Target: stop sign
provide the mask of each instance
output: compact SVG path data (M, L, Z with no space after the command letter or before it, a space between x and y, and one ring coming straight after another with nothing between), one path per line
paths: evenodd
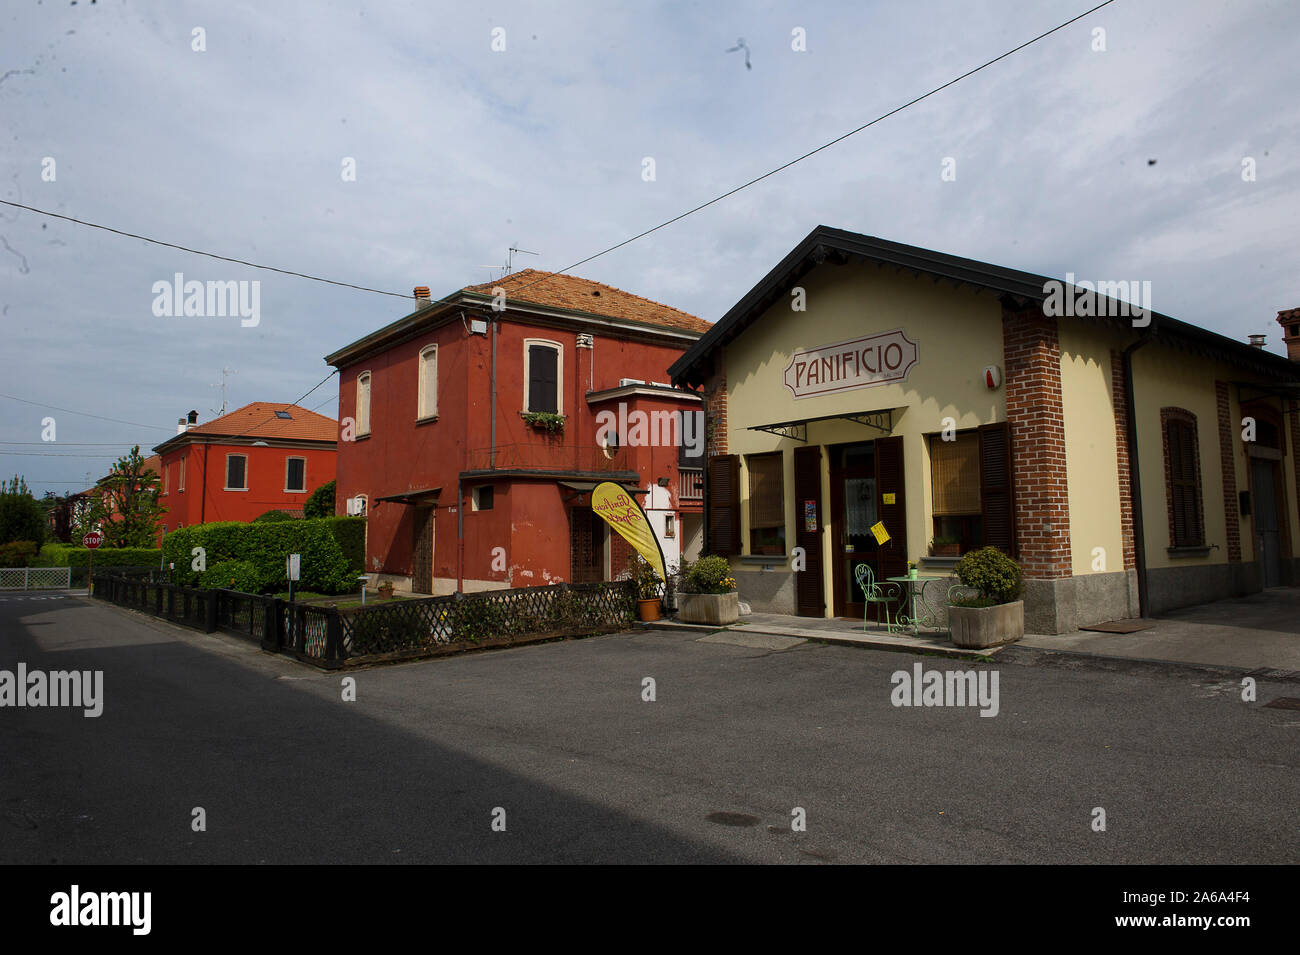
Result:
M102 532L94 529L83 536L83 545L89 549L93 549L97 548L101 545L104 538Z

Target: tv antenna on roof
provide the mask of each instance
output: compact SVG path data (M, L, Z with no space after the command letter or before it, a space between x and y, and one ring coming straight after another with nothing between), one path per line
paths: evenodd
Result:
M516 254L523 254L540 255L540 253L521 249L511 245L508 250L507 260L505 264L496 266L480 265L479 268L495 270L501 270L501 278L513 273L514 269L513 264L513 259Z
M237 373L237 371L223 366L222 373L222 382L219 384L211 384L210 387L220 387L222 395L221 407L219 412L214 409L210 409L219 416L225 416L227 404L226 399L227 377Z

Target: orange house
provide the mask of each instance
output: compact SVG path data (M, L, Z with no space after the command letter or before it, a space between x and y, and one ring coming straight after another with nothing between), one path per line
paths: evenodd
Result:
M220 521L250 521L270 510L281 510L300 517L307 497L317 488L336 478L337 421L296 405L254 402L206 423L197 424L197 411L178 421L178 434L154 448L159 458L160 500L165 508L162 532L190 525Z

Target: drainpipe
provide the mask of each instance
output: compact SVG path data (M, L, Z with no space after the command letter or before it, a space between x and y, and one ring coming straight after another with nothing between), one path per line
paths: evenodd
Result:
M708 395L706 389L702 388L699 393L701 401L701 426L704 430L704 445L702 487L702 542L701 557L711 553L710 542L710 483L709 479L710 471L709 462L711 457L707 434L709 418Z
M491 329L491 344L490 399L491 414L490 429L490 469L495 469L495 453L497 418L497 321L490 317Z
M464 550L463 527L463 480L458 477L457 492L457 593L463 592L463 556Z
M204 445L203 468L203 479L201 483L201 511L200 524L205 523L206 483L209 445L206 441Z
M1145 617L1149 605L1145 542L1138 444L1132 354L1150 341L1155 332L1153 327L1149 333L1140 337L1125 348L1122 354L1123 370L1125 378L1125 404L1127 437L1130 472L1130 494L1133 519L1134 549L1138 587L1139 617Z

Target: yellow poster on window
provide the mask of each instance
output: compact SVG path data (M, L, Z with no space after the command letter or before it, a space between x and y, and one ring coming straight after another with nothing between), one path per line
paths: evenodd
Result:
M876 540L878 545L882 545L890 540L891 538L882 521L871 526L870 530Z
M623 487L612 482L602 482L592 490L592 511L608 523L610 527L628 541L637 552L646 559L662 579L666 581L666 569L661 547L651 527L647 515L633 495Z

